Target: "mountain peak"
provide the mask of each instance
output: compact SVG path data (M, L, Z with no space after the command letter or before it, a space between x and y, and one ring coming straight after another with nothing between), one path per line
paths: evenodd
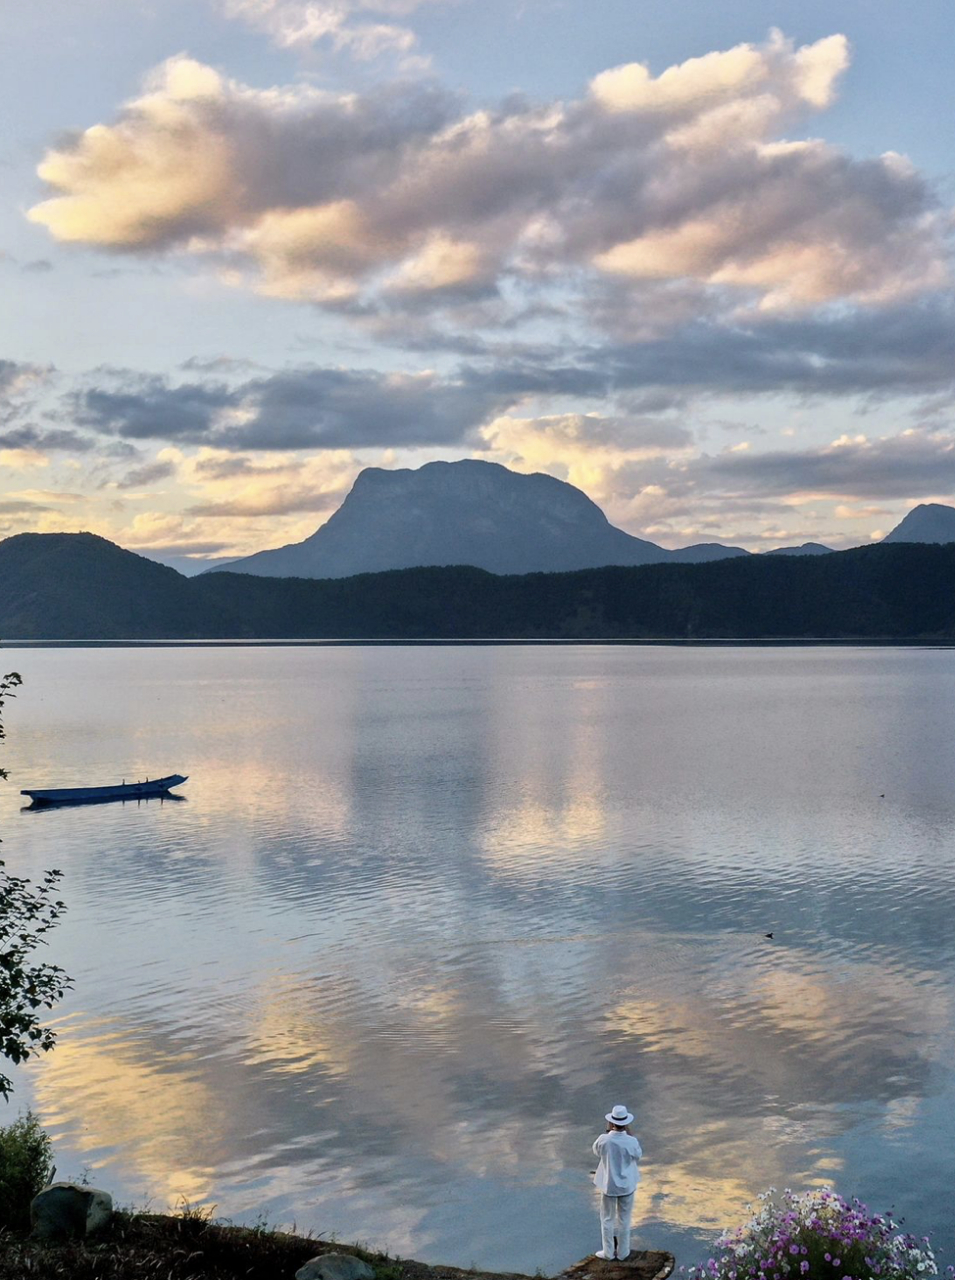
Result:
M888 543L898 542L921 543L946 543L955 542L955 507L937 503L917 504L882 541Z
M578 488L547 474L515 472L500 464L477 459L434 461L415 469L365 468L340 507L323 526L303 542L265 552L228 564L227 571L277 577L333 578L400 568L446 565L471 565L498 574L567 571L611 565L638 565L668 561L675 554L612 526L600 508ZM692 548L678 558L701 559L741 553L737 549L707 548L698 556Z
M370 490L376 497L389 496L394 499L401 499L408 495L439 494L468 501L500 502L509 499L525 502L530 500L558 504L567 516L574 504L578 511L609 525L600 507L578 488L545 473L518 473L498 463L477 459L465 459L452 462L438 460L427 463L416 469L390 469L371 467L360 472L346 501L359 497L364 498Z
M817 542L809 541L797 546L784 546L775 548L763 554L781 556L798 556L831 554L833 549Z

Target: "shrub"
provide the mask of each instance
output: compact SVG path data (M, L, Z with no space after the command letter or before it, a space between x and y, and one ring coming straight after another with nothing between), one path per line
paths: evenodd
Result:
M29 1230L30 1220L29 1210L31 1200L49 1181L53 1172L52 1145L49 1136L41 1127L32 1112L28 1112L8 1126L0 1128L0 1228L15 1231Z
M898 1225L889 1215L870 1214L866 1206L854 1198L850 1203L828 1188L795 1195L787 1190L776 1200L774 1189L759 1197L763 1205L748 1223L717 1240L717 1255L688 1271L689 1280L910 1280L916 1280L938 1275L938 1267L927 1236L920 1239L899 1232ZM948 1280L955 1278L955 1268L947 1271Z

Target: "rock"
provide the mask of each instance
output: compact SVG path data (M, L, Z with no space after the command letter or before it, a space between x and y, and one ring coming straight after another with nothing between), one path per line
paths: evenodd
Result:
M95 1188L60 1181L44 1189L31 1201L30 1212L32 1232L35 1239L50 1241L66 1239L84 1238L106 1225L112 1216L112 1199L109 1193Z
M374 1271L368 1263L355 1256L335 1252L331 1252L310 1259L295 1274L295 1280L374 1280Z
M553 1280L668 1280L676 1265L675 1256L665 1251L638 1251L632 1251L626 1260L602 1260L591 1255L561 1273Z

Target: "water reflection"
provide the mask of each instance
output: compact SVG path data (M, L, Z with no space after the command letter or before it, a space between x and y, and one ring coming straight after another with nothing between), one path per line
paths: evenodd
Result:
M763 1186L829 1184L909 1213L911 1223L953 1244L947 1204L953 1174L955 771L948 746L954 685L946 651L339 649L40 651L19 656L27 683L10 722L10 766L42 784L76 750L96 773L134 772L145 757L182 760L191 773L188 805L49 815L42 823L5 820L6 854L19 871L61 864L71 911L56 936L57 958L76 978L56 1051L28 1071L19 1088L57 1132L59 1169L90 1164L123 1200L211 1199L232 1216L259 1213L443 1261L505 1269L556 1270L595 1246L589 1148L607 1105L622 1098L634 1107L648 1162L635 1216L644 1242L695 1257L695 1241L737 1218Z
M131 1035L123 1023L99 1019L74 1020L59 1024L57 1051L44 1060L43 1070L35 1072L36 1104L46 1126L57 1132L67 1131L77 1155L88 1169L99 1170L117 1158L130 1161L145 1188L165 1204L183 1199L195 1204L215 1194L215 1163L207 1144L200 1141L223 1130L224 1098L195 1072L192 1051L171 1052L168 1046Z

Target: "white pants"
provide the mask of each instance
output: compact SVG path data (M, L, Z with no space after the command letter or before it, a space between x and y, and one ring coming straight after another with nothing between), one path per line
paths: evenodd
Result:
M627 1195L614 1196L601 1194L600 1214L602 1249L606 1257L624 1259L628 1257L630 1249L631 1218L634 1200L634 1192ZM616 1236L616 1250L613 1244Z

